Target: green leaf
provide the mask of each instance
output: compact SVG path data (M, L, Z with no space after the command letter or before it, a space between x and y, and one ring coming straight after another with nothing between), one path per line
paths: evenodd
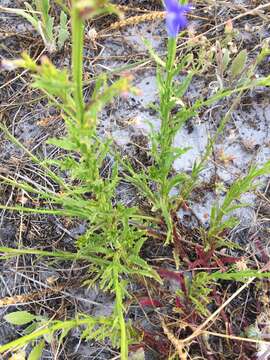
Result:
M18 311L14 312L7 314L4 318L6 321L13 325L17 325L19 326L27 324L35 320L36 316L26 311Z
M256 80L256 81L255 85L258 86L265 86L269 87L270 85L270 74L269 76Z
M242 72L245 66L247 59L247 50L242 50L236 57L233 61L230 69L232 78L234 79L235 78Z
M42 5L42 11L44 15L44 16L49 14L50 6L50 1L48 0L43 0L41 1Z
M229 50L225 48L224 51L222 61L222 66L224 72L227 68L230 61L230 55Z
M35 2L37 10L41 12L43 16L45 16L49 14L50 5L49 0L35 0Z
M247 279L248 278L254 277L258 279L268 278L270 277L270 273L268 272L261 272L257 270L248 269L246 270L235 272L224 272L226 273L216 272L212 273L209 277L211 279L218 280L216 279L224 280L228 280L243 281Z
M26 335L33 333L37 328L38 327L38 323L37 322L33 322L24 329L23 334Z
M65 137L60 139L52 138L47 141L48 144L53 145L54 145L65 150L72 151L76 150L77 148L75 144L73 144L69 138Z
M188 176L187 175L183 173L180 173L174 176L170 179L168 181L168 190L170 191L173 187L177 186L187 180Z
M45 334L43 336L45 340L48 344L51 344L53 340L53 332Z
M35 0L36 7L39 12L41 13L42 25L43 29L47 34L48 36L49 25L50 27L49 23L51 22L51 18L49 14L50 6L50 1L48 0Z
M60 18L60 26L58 34L58 38L57 43L59 51L60 50L63 48L64 44L69 37L69 33L67 25L67 16L64 11L61 11Z
M256 61L257 65L261 63L266 57L270 55L270 49L268 44L266 40L265 43L264 43L261 51L257 57Z
M178 98L179 98L183 97L186 92L187 91L189 87L191 82L194 75L194 72L192 71L190 71L187 75L182 81L181 83L178 87L174 89L175 96Z
M71 327L67 327L65 330L64 328L59 339L59 343L61 344L62 343L64 339L68 334L72 328L72 325Z
M146 39L143 39L143 41L148 50L149 53L153 60L159 65L164 68L165 68L166 64L165 63L158 55L153 48L150 41Z
M46 23L46 34L48 38L48 40L52 45L54 42L53 30L54 28L54 18L49 16L48 19L48 21Z
M37 360L41 359L42 354L45 344L44 340L41 341L33 348L28 357L28 360Z
M187 70L194 61L194 57L193 54L189 53L181 59L180 64L179 62L173 72L173 76L175 76L179 75L180 72L184 70Z

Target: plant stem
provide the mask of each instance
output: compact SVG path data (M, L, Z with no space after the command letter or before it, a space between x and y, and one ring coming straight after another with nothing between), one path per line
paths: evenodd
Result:
M83 256L76 253L72 253L65 251L46 251L34 249L21 249L4 247L0 247L0 252L5 254L9 254L7 256L25 255L28 254L36 255L41 256L45 256L58 258L70 260L85 259L83 260L89 259L85 256Z
M88 325L86 324L90 321L86 319L75 319L77 320L63 321L65 322L62 321L51 326L47 326L43 328L37 330L30 334L24 336L15 340L1 346L0 347L0 353L10 350L16 347L20 347L44 335L51 333L53 333L58 330L62 330L69 329L83 325Z
M117 267L118 267L119 260L117 254L115 258L116 259L115 264L113 271L114 282L116 299L116 310L121 332L121 340L120 344L121 348L121 360L127 360L128 358L128 346L126 329L125 320L123 314L122 292L121 285L119 282L119 276Z
M164 170L163 179L161 187L161 192L163 196L165 195L166 191L165 192L167 177L170 169L166 169L166 165L168 152L172 144L172 137L170 136L171 128L170 122L171 116L171 107L170 105L172 93L173 72L176 53L176 39L170 38L168 42L168 55L166 65L166 77L164 83L164 88L160 94L160 107L161 119L160 142L160 162L159 167Z
M167 150L171 147L172 139L169 134L170 130L170 126L171 110L170 104L172 93L173 71L176 53L176 39L170 38L168 41L168 55L166 65L166 77L164 83L164 89L160 95L161 129L160 133L161 137L160 142L160 158L161 166L163 169L163 163L166 162Z
M74 86L74 98L76 107L77 117L79 124L83 126L84 120L84 110L83 87L83 51L84 29L84 24L79 12L76 6L77 0L73 0L72 3L71 15L72 23L72 74Z
M166 64L166 68L168 76L168 77L170 76L171 77L174 64L176 55L176 39L174 38L169 38L168 43L168 56Z
M66 251L47 251L35 249L27 248L29 249L19 249L4 247L0 247L0 253L4 253L3 254L1 258L3 259L6 257L12 257L20 255L26 255L28 254L46 257L57 258L61 259L78 261L79 260L83 260L94 263L95 264L107 265L110 263L109 260L103 259L97 256L86 255L76 252L78 253L73 253Z

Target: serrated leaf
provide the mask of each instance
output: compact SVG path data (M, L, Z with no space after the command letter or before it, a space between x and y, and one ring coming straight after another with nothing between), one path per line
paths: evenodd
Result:
M180 85L174 89L174 93L177 98L182 98L188 89L193 78L194 74L193 70L192 72L191 70L183 80L182 80Z
M184 70L187 70L192 63L193 63L194 59L194 57L192 53L189 53L189 54L183 57L180 62L176 67L173 73L174 76L179 75L180 72Z
M41 341L33 348L28 357L28 360L37 360L41 359L42 354L45 344L44 340Z
M245 66L247 59L247 50L242 50L236 57L233 61L230 69L231 75L233 79L239 75L243 70Z
M175 176L168 180L168 190L170 190L174 187L177 186L182 183L186 180L187 180L187 175L182 173L176 175Z
M72 143L69 138L55 139L57 138L52 138L48 140L47 143L51 145L54 145L65 150L72 151L77 149L75 144Z
M222 66L224 72L227 68L230 61L230 55L229 50L225 48L224 50L223 48L223 51Z
M159 65L164 68L165 68L166 64L165 63L159 56L155 51L152 46L150 41L146 39L143 39L143 41L148 50L149 53L153 60Z
M49 16L48 19L48 20L45 25L46 25L46 33L49 41L52 43L54 42L53 30L54 28L54 18Z
M36 316L26 311L17 311L8 314L4 316L4 319L9 323L13 325L17 325L19 326L27 324L35 320Z
M57 44L59 49L61 50L64 45L64 44L69 37L69 33L67 25L67 16L64 11L61 11L60 18L60 25L59 29L58 36Z

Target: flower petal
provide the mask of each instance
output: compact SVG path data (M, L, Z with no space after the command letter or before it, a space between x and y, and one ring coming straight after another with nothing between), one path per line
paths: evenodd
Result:
M183 14L179 14L177 18L178 24L178 32L183 29L187 27L188 22L186 16Z
M164 0L164 4L167 11L166 19L167 29L168 33L170 37L176 37L180 30L186 27L188 22L186 17L186 13L190 11L193 7L189 4L181 5L178 0Z
M164 4L166 8L167 11L172 12L178 12L181 7L181 5L180 5L178 0L164 0Z
M178 32L178 23L176 17L173 13L168 13L166 17L166 21L167 29L169 37L171 37L175 38L177 36Z
M178 35L179 31L187 26L187 20L184 14L177 14L177 15L172 13L168 13L166 17L166 21L168 33L169 36L174 38Z

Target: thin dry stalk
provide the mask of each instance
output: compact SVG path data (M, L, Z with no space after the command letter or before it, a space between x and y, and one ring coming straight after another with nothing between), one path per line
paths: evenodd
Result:
M164 19L165 15L165 11L159 11L161 12L154 11L156 12L151 12L147 14L136 16L131 17L123 20L118 21L114 23L107 28L102 31L101 31L99 35L102 35L113 30L118 30L124 27L136 25L143 22L150 21L160 20Z
M60 292L66 287L62 285L63 286L58 285L57 287L53 288L48 288L27 294L20 295L16 295L11 297L5 297L1 299L0 300L0 308L6 307L7 306L25 303L40 299L45 295L47 296L55 293Z

